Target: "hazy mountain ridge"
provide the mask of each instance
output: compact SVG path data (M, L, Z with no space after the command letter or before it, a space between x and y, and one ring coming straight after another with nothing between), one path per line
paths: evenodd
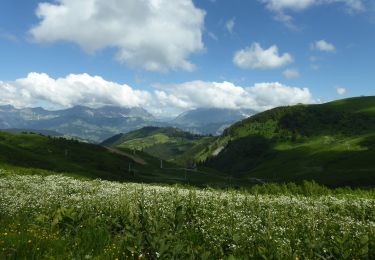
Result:
M65 135L74 136L93 141L98 142L120 132L130 131L150 124L159 124L153 116L145 110L141 108L127 108L108 106L97 108L91 108L83 106L77 106L63 110L49 111L42 108L27 108L19 109L9 106L0 106L0 128L6 129L11 128L15 128L43 130L50 130L58 132Z
M238 121L246 118L257 113L253 110L247 109L231 109L209 108L197 108L199 109L190 110L185 112L181 114L171 121L172 125L183 129L188 131L193 132L200 134L209 134L220 135L224 130L226 128Z
M241 110L217 109L198 109L185 112L175 119L168 122L163 122L141 107L127 108L112 106L107 106L99 108L91 108L83 106L77 106L63 110L49 111L40 107L34 108L26 108L18 109L9 105L4 106L0 106L0 129L23 129L46 130L55 131L67 136L72 136L94 142L100 142L114 135L121 133L125 133L148 126L173 127L178 127L186 131L198 134L209 134L218 135L222 133L225 128L237 121L246 117L245 112Z

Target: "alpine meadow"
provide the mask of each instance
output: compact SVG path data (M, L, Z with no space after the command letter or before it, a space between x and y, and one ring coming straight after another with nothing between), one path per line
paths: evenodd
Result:
M371 0L231 0L80 0L4 0L0 5L0 218L0 260L36 259L102 259L106 260L139 259L245 259L322 259L375 259L375 51L375 8Z

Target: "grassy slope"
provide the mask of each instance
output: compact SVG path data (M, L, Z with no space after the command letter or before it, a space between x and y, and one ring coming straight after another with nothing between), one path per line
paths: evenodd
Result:
M223 135L200 154L200 159L204 160L216 150L226 147L217 156L208 159L207 165L224 171L240 178L260 178L277 181L300 181L306 179L313 179L321 183L333 186L350 185L356 186L375 185L375 97L362 97L337 101L319 105L302 105L272 109L242 121L227 129Z
M48 137L36 134L26 134L0 133L0 163L18 167L42 169L58 172L68 172L83 176L113 180L125 180L124 172L129 162L133 162L129 158L111 153L101 146L79 142L74 140L69 140L61 138L56 138Z
M32 174L38 174L41 172L47 175L58 172L64 174L72 175L76 177L99 178L109 180L142 182L151 183L175 183L190 184L199 186L214 185L220 186L225 185L227 180L226 176L218 174L214 171L201 172L187 171L178 168L175 164L168 162L164 162L164 168L160 169L160 160L140 151L135 152L135 156L142 158L148 163L145 165L137 164L128 157L110 152L104 147L61 138L56 138L48 137L36 134L20 134L0 132L0 166L10 169L15 169ZM129 153L133 153L133 151L123 148L122 150ZM131 168L129 173L129 163Z
M103 142L102 144L121 149L125 149L141 151L158 158L165 160L169 160L181 165L185 165L195 153L210 143L213 138L196 135L174 128L145 127L141 129L125 134L115 136Z

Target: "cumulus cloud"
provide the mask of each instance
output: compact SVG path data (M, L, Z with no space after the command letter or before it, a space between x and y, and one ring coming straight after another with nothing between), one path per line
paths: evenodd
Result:
M314 50L317 50L327 52L334 52L336 50L335 46L331 43L328 42L324 40L320 40L311 44L311 48Z
M228 108L234 109L250 105L255 103L252 97L248 96L244 88L236 86L232 83L228 82L216 83L218 82L194 81L180 84L165 86L158 86L159 90L155 92L162 105L167 106L173 106L184 109L203 107Z
M54 109L69 107L76 105L84 105L93 107L97 107L107 105L113 105L127 107L134 107L146 105L151 100L151 96L148 92L136 90L125 84L120 84L108 81L98 76L91 76L87 74L72 74L62 78L54 79L43 73L29 73L27 77L10 82L0 82L0 104L10 104L18 107L43 106L47 108Z
M303 104L312 103L317 103L313 98L311 93L308 88L304 88L290 87L277 82L272 83L258 83L251 87L247 89L250 95L254 95L256 97L258 109L260 111L273 108L279 106L292 105L300 103L305 103Z
M225 26L229 33L233 33L233 31L235 24L235 18L231 18L233 19L228 20L225 25Z
M284 71L283 70L283 75L288 79L292 79L299 78L300 76L300 74L298 70L296 69L288 69Z
M106 48L114 48L118 50L116 58L132 67L140 67L149 71L163 72L180 69L190 71L195 67L188 59L189 55L204 50L204 45L202 40L205 12L197 8L191 0L149 0L145 1L133 0L83 0L79 1L69 0L57 0L52 3L39 3L36 13L40 22L29 31L36 42L45 43L52 43L60 41L65 41L77 44L88 53L93 53L98 50Z
M342 87L337 87L336 89L336 93L341 96L346 94L347 93L347 89Z
M339 4L344 5L347 11L351 13L354 12L359 12L365 10L364 0L258 0L266 6L266 8L275 14L275 19L283 23L287 26L291 28L297 28L293 23L293 17L286 13L290 11L295 12L300 12L315 6L334 4Z
M276 106L315 102L308 88L289 87L277 82L269 83L259 83L249 87L237 86L230 82L219 82L193 81L180 84L164 85L157 85L153 91L147 91L137 90L128 85L108 81L98 76L91 76L87 74L72 74L62 78L54 79L44 73L30 73L27 77L8 82L0 82L0 105L10 104L19 107L31 107L40 106L50 109L57 109L71 107L75 105L83 105L93 107L98 107L106 105L112 105L126 107L142 107L155 114L174 115L184 111L200 107L211 108L228 108L232 109L247 108L262 111Z
M265 4L267 8L268 9L275 12L282 12L289 9L294 11L298 11L303 10L313 5L318 1L314 0L261 0L261 2Z
M233 59L234 64L243 69L273 69L278 68L284 66L293 62L293 58L291 54L287 53L280 55L279 54L278 46L274 45L267 49L263 49L259 43L253 43L251 46L236 52Z
M315 102L308 88L299 88L286 86L278 82L268 83L258 83L250 87L245 87L237 86L232 83L226 81L220 82L194 81L175 85L163 86L156 91L156 95L162 106L168 107L173 106L178 109L183 110L201 107L226 108L232 109L247 108L261 111L272 108L277 106L301 103L313 103Z

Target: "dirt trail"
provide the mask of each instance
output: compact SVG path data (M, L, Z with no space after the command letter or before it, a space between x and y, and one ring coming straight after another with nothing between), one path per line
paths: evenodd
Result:
M113 153L120 155L125 156L132 159L135 162L142 165L146 165L147 163L146 161L141 158L125 152L117 150L117 149L105 146L106 149Z

